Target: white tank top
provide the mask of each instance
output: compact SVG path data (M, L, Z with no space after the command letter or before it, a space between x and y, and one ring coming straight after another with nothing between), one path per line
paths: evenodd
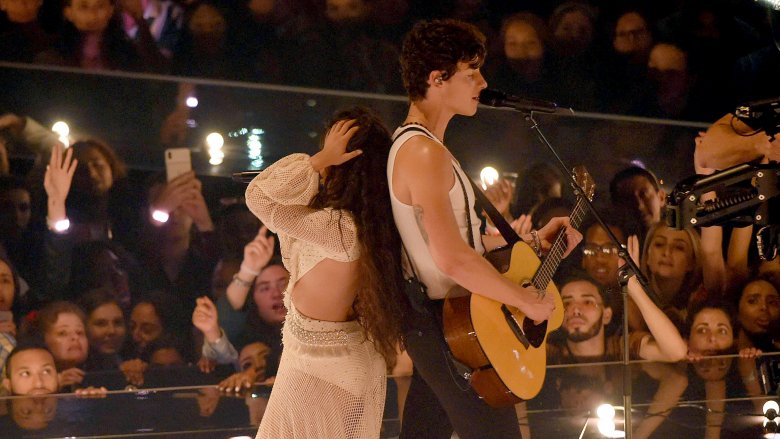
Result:
M404 260L404 269L409 276L411 272L408 266L409 261L412 265L417 275L426 286L428 295L431 299L443 299L451 288L457 284L438 269L431 256L430 252L417 223L413 207L400 201L393 192L393 176L394 164L397 153L410 138L420 135L425 135L438 143L442 143L424 126L417 124L407 124L396 129L393 135L394 142L389 153L387 171L392 209L395 222L411 261ZM475 197L468 177L461 168L459 163L453 159L453 172L457 174L454 179L453 185L449 192L450 203L464 242L469 243L468 234L472 234L476 252L484 254L484 249L479 231L481 222L474 209ZM470 210L471 224L468 224L466 209ZM464 187L467 195L468 204L464 198ZM462 187L459 181L458 175L463 183Z

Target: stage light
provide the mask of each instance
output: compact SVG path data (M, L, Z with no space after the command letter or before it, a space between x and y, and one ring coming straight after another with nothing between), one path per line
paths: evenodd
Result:
M209 162L210 164L215 166L219 165L223 163L224 157L216 156L211 156L209 160Z
M616 426L614 421L609 419L600 419L597 425L599 432L604 436L608 438L625 438L625 432L621 430L617 430Z
M161 210L155 210L152 212L152 216L153 220L161 224L162 224L166 223L169 219L170 215L168 213Z
M190 108L195 108L198 106L199 102L197 98L193 96L191 96L187 98L185 102L186 106Z
M771 421L775 419L780 411L780 407L776 401L772 400L768 400L763 406L762 410L763 410L764 415L767 419Z
M499 178L499 174L497 170L493 167L487 166L481 170L480 175L481 184L483 189L487 189L487 187L492 185L496 183Z
M771 8L775 10L780 10L780 0L755 0L759 3Z
M211 150L217 150L222 148L224 144L224 139L222 135L213 131L212 133L208 134L206 138L206 143L210 151Z
M597 408L596 413L599 419L604 419L613 420L616 414L614 406L606 403L601 405Z
M68 136L70 132L69 126L66 122L62 121L56 121L52 126L51 130L60 136Z
M69 126L66 122L62 121L56 121L52 126L51 130L58 135L58 141L63 144L65 148L69 147L70 143L69 134L70 134L70 130Z

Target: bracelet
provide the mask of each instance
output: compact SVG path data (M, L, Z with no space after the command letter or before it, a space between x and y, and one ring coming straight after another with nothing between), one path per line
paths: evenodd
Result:
M254 282L252 281L247 281L242 279L238 276L238 272L233 276L232 281L240 285L248 288L252 287Z
M248 268L242 263L240 267L240 268L239 272L243 272L252 276L255 277L259 276L260 272L255 271Z
M530 233L532 237L533 241L531 245L537 256L540 258L544 255L542 255L542 250L541 241L536 230L532 230Z

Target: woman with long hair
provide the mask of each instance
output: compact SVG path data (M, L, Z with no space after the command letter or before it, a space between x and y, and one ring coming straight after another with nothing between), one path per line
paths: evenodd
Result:
M400 270L400 239L393 224L385 168L391 142L389 133L377 116L366 109L357 107L337 114L326 135L321 150L313 156L293 154L282 159L259 174L250 184L246 192L247 205L270 230L278 233L284 262L291 275L283 300L288 311L283 328L283 353L270 400L258 433L258 438L321 437L335 438L358 437L379 437L384 403L387 367L393 363L401 335L402 293L402 274Z

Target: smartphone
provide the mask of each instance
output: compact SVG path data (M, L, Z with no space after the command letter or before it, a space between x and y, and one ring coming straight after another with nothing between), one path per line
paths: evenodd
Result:
M165 150L165 161L167 181L171 181L177 177L192 170L191 157L191 151L187 148L172 148Z
M13 319L13 313L10 311L0 311L0 322L7 321L12 321Z

